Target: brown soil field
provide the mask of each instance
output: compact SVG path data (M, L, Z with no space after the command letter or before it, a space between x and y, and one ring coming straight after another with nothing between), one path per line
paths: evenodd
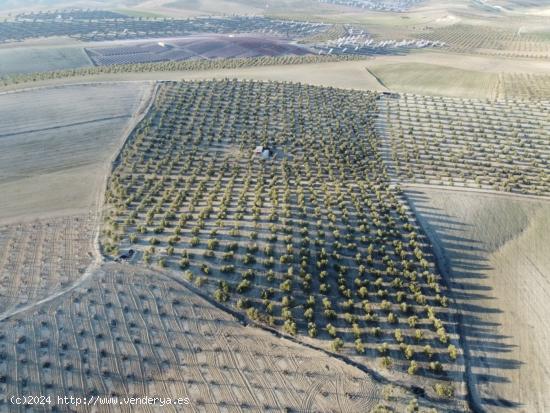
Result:
M402 411L412 397L401 389L382 386L362 372L322 353L276 337L259 329L243 326L232 317L191 292L180 283L152 271L121 264L106 264L76 289L47 303L0 322L0 392L12 395L36 394L51 395L54 400L58 395L122 397L127 396L190 397L189 412L240 411L369 412L381 401ZM95 407L81 406L78 411L115 411L109 404ZM116 411L159 411L150 405ZM6 401L1 401L0 409L6 410ZM69 410L68 406L57 406L58 410ZM179 411L170 407L162 411Z
M300 55L312 54L310 50L304 47L292 44L272 36L252 35L225 35L203 34L172 39L165 41L142 42L135 44L127 44L122 46L86 48L86 51L94 63L99 66L104 65L184 60L193 59L242 58L265 56Z
M550 216L550 202L509 195L487 194L448 190L409 188L406 192L420 222L432 240L443 272L447 274L454 297L461 309L466 356L469 361L469 373L474 396L487 412L519 411L524 412L547 412L550 408L550 398L547 391L550 385L550 361L546 347L550 336L550 310L548 306L550 295L550 257L548 253Z
M109 161L121 141L138 117L141 108L145 107L151 94L152 86L149 82L129 83L77 85L33 89L0 94L0 179L0 191L8 195L0 198L0 222L16 222L22 219L44 218L50 215L87 214L95 205L102 186Z

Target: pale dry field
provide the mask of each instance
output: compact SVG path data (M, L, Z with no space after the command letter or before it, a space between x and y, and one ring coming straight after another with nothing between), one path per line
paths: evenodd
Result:
M550 96L546 90L540 90L537 84L528 85L532 90L525 91L526 87L522 84L517 87L510 84L509 79L516 74L520 73L528 78L543 79L550 69L550 60L528 60L517 58L513 59L490 56L469 55L435 51L421 51L402 56L381 56L368 61L366 65L384 86L393 91L404 93L415 93L419 94L481 99L505 98L509 99L530 97L534 94L540 97L546 97ZM504 85L503 79L509 81Z
M147 82L61 86L0 94L0 191L6 195L0 198L0 222L14 222L53 215L87 214L94 209L99 195L103 190L103 185L111 157L149 100L153 85Z
M379 64L401 63L405 64L414 63L427 64L451 67L465 71L469 70L478 71L484 73L512 73L519 72L537 74L542 74L547 73L550 68L550 60L539 60L516 58L506 58L495 56L487 56L460 54L443 51L438 51L422 50L405 55L385 56L380 56L371 60L369 67L375 67Z
M440 95L469 98L490 98L494 96L498 75L491 73L483 73L478 71L458 69L453 67L419 63L397 63L382 65L378 64L370 69L380 82L389 89L394 91L432 95Z
M0 48L0 77L7 75L21 73L30 73L65 69L69 69L92 66L92 63L85 52L82 47L65 47L51 46L49 47L40 47Z
M548 201L505 195L422 188L408 188L407 193L419 220L431 238L463 315L464 332L470 363L470 377L478 403L491 412L517 411L526 412L547 412L550 408L550 398L547 391L550 385L550 360L546 346L550 337L550 257L548 253L550 217L550 205Z
M538 99L550 99L550 76L542 74L514 73L512 74L500 74L497 89L497 98L502 99L517 99L515 98L529 99L533 98Z

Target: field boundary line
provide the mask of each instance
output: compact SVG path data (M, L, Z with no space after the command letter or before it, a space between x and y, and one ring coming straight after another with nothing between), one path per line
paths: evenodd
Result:
M384 83L372 70L367 67L365 67L366 71L384 88L388 91L392 91L391 89L387 87Z
M93 261L87 267L82 277L74 281L70 286L32 303L0 315L0 323L17 315L31 310L37 307L52 301L76 289L100 270L105 261L104 257L101 253L99 240L101 221L103 214L102 206L110 173L115 164L115 162L130 136L145 117L154 103L160 84L156 82L141 96L141 101L135 113L132 117L134 121L127 125L119 140L120 140L118 147L107 162L103 179L103 184L99 186L96 197L95 208L95 217L96 223L93 235L92 250L94 257Z
M85 125L100 122L104 122L119 119L127 118L131 118L133 115L120 115L95 119L94 119L66 124L61 125L35 129L3 134L0 134L0 138L9 137L33 133L56 130L65 128Z
M38 86L30 87L15 88L6 90L1 90L0 86L0 96L4 95L20 93L39 90L49 89L53 89L77 86L92 86L104 84L108 85L112 84L123 83L150 83L159 82L156 80L145 79L143 80L100 80L94 81L94 80L78 82L58 83L47 84ZM52 79L55 80L68 80L65 78L60 78L58 79ZM25 85L23 82L19 85ZM93 78L92 74L89 78Z
M144 93L134 115L132 117L133 121L128 124L121 135L119 139L118 145L109 159L106 163L102 185L98 188L98 192L96 196L96 217L97 221L94 242L95 247L94 252L99 260L104 263L104 258L101 252L99 237L100 233L101 221L103 217L105 196L109 180L114 169L121 152L139 124L140 124L149 112L155 101L160 86L160 82L153 82L148 92L148 96ZM145 102L142 101L145 97Z

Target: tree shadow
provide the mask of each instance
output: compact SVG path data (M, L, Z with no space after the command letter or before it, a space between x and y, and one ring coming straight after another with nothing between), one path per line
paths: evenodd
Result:
M513 409L522 405L518 402L500 397L487 397L480 387L492 383L509 383L509 379L498 371L518 369L523 362L505 357L515 346L506 343L510 336L498 334L500 323L490 319L504 311L491 303L495 299L491 294L492 287L486 285L487 271L492 269L486 257L486 252L479 241L459 235L466 232L468 225L432 206L428 197L421 190L407 189L405 193L411 207L414 211L417 219L429 238L436 261L453 298L453 305L457 311L458 323L463 351L469 396L476 406L483 410L487 406L496 406Z

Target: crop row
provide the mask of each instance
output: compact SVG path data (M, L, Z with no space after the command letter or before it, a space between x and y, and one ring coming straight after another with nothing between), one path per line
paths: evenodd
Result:
M541 195L550 195L550 102L503 101L489 102L450 98L409 95L404 95L399 98L384 99L380 121L388 136L389 151L396 176L407 181L423 183L468 186L528 194Z
M85 269L91 261L91 256L94 220L86 216L77 216L51 219L33 222L0 226L0 294L2 298L0 305L0 311L4 312L20 305L31 303L51 292L67 286L82 276Z
M322 3L334 4L340 6L346 6L378 11L401 12L405 12L422 1L423 0L398 0L394 1L380 0L318 0Z
M136 250L140 261L175 273L195 283L218 300L245 312L252 319L278 327L289 334L306 334L316 339L329 340L333 350L355 354L363 360L379 357L381 364L414 374L437 375L459 355L447 322L447 299L425 240L396 188L391 187L378 150L378 139L374 132L376 109L375 94L293 84L226 81L176 83L164 86L152 110L125 147L109 183L107 200L110 210L103 228L103 250L114 257L129 248ZM272 156L266 160L252 153L258 145L271 147Z
M519 98L527 100L532 99L543 99L550 100L550 76L542 74L514 73L508 74L500 74L499 77L497 87L497 98L511 100L515 98Z
M18 406L10 403L8 398L0 399L0 410L13 412L46 411L110 412L115 411L158 411L158 406L133 405L131 409L118 404L114 398L135 397L189 398L193 411L202 412L217 410L278 412L286 410L317 411L328 405L344 404L352 411L370 411L380 397L380 387L369 377L334 360L328 360L323 354L280 341L268 334L244 328L230 316L210 305L175 282L148 271L111 265L105 267L80 288L52 302L40 306L33 313L0 322L0 393L12 396L42 396L45 404ZM95 406L58 403L58 397L95 398ZM165 410L180 411L190 405L172 407L164 406Z
M0 86L14 84L47 80L72 77L82 77L103 74L132 73L176 71L188 71L222 69L233 69L247 67L278 65L305 64L341 61L355 60L359 57L346 55L340 56L314 55L296 56L288 55L274 57L268 56L249 58L219 59L210 59L162 62L135 64L122 64L92 67L46 72L33 73L29 74L11 75L0 78Z
M63 20L93 20L116 19L124 19L129 17L121 13L105 10L79 9L65 9L63 10L41 11L21 13L15 16L16 20L34 21Z
M239 33L246 32L267 33L296 38L308 36L324 31L328 26L323 24L277 20L261 17L238 17L216 18L207 18L178 20L172 19L136 19L132 18L111 20L88 21L84 20L71 20L57 21L53 20L37 21L6 21L0 23L0 42L21 41L29 38L59 36L72 36L84 41L97 41L136 38L148 38L182 36L194 33Z
M475 27L461 24L438 28L423 32L419 35L422 39L426 39L434 41L441 41L447 44L451 51L487 54L515 57L534 57L545 58L550 56L550 41L546 37L533 33L523 33L513 30L505 28L483 27Z

